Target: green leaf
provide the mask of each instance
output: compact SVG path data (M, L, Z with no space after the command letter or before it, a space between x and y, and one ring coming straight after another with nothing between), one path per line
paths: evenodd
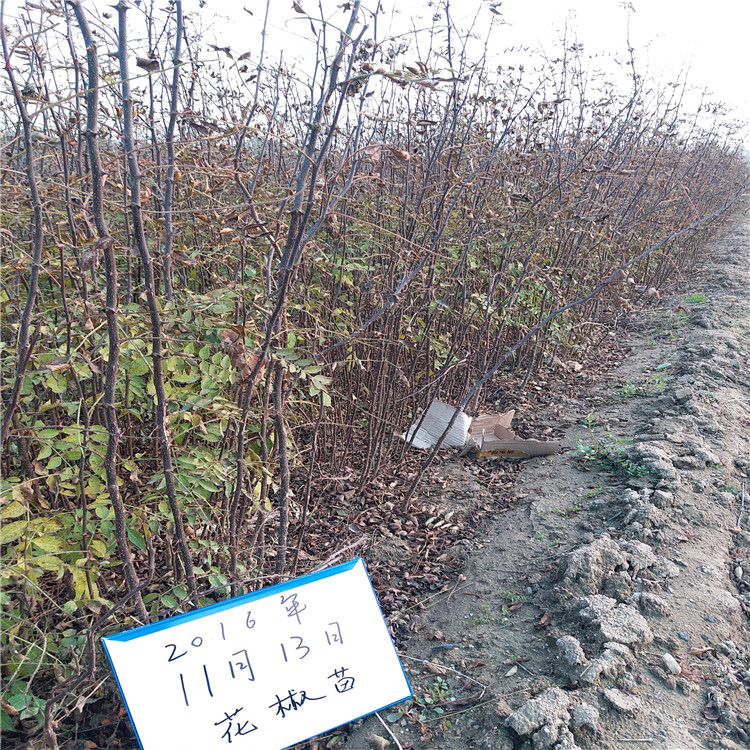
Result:
M50 571L58 573L58 578L62 576L66 568L63 562L58 558L53 555L47 554L36 558L33 563L38 567Z
M95 508L95 513L98 518L102 520L106 519L114 516L111 506L107 505L97 505Z
M89 542L89 550L93 552L94 555L101 558L105 558L107 554L107 546L104 541L98 539L94 539Z
M66 389L66 382L64 377L57 377L57 373L50 373L46 379L46 385L51 391L59 395L63 394Z
M0 512L0 519L13 519L25 514L26 510L25 506L17 500L14 500L6 506Z
M46 552L55 553L66 551L68 546L63 541L63 540L57 537L47 536L43 536L33 539L33 544Z
M208 580L210 584L213 588L217 588L222 587L227 585L228 581L227 577L222 574L212 574L208 576Z
M26 520L21 520L19 521L14 521L8 524L4 524L0 533L0 544L7 544L17 539L25 533L28 524Z
M140 532L134 529L128 529L127 534L130 541L139 549L143 551L147 549L144 537Z
M0 708L0 730L6 732L14 730L14 725L12 717L4 709Z
M169 608L174 608L178 606L177 600L171 596L167 594L163 594L160 598L161 603L165 606Z

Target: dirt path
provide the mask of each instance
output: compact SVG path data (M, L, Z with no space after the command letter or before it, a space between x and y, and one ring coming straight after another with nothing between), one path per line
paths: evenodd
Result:
M628 357L580 398L565 397L544 416L549 425L566 428L563 454L530 462L515 487L518 504L493 520L484 534L455 548L466 564L455 589L431 601L416 624L404 660L417 700L380 713L392 735L374 716L358 724L345 743L346 750L386 747L375 735L403 748L511 750L517 748L572 750L579 748L662 748L666 750L750 747L750 640L747 633L750 608L750 342L750 224L747 213L733 221L723 240L715 243L710 264L679 298L664 300L662 308L632 323L627 332ZM444 468L455 477L470 471L471 465L457 462Z

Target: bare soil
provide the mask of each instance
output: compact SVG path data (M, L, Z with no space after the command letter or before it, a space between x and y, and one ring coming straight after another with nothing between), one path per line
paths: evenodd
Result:
M433 518L484 517L479 535L458 539L446 554L457 564L454 584L422 599L419 606L389 615L394 631L406 635L403 658L415 699L382 712L312 745L360 750L389 747L462 750L637 748L680 750L750 747L750 479L750 225L747 210L712 247L704 271L676 297L661 300L659 307L630 320L616 335L628 353L617 367L592 380L585 368L578 377L585 387L566 391L535 418L555 435L564 432L564 450L556 456L526 462L521 473L480 459L452 458L438 469L439 491L432 493ZM363 554L374 569L390 556L409 558L410 548L396 535ZM501 493L510 488L514 503L501 502ZM498 499L494 512L485 512L494 497Z

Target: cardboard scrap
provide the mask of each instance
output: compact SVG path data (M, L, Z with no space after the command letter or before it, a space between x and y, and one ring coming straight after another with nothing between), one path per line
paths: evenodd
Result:
M442 445L449 447L463 447L462 455L473 454L479 456L499 456L525 458L550 455L558 452L561 446L560 441L542 441L517 437L511 427L515 413L515 409L501 414L484 414L472 419L461 411ZM416 448L425 449L433 447L441 436L457 409L439 401L433 401L422 419L413 425L402 437L411 443Z
M555 454L560 448L562 444L558 441L542 441L531 439L522 439L517 437L510 426L515 415L515 409L502 414L480 415L472 421L462 456L471 453L481 456L500 456L526 458Z
M430 405L427 412L401 437L416 448L423 449L432 448L437 442L457 409L435 399ZM461 411L443 443L444 447L461 447L465 445L471 418Z

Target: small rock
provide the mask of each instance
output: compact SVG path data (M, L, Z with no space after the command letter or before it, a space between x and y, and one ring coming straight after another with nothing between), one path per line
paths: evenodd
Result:
M744 572L742 567L738 565L739 566L736 566L734 570L734 574L737 579L742 579L743 575Z
M624 602L632 594L633 586L633 582L629 574L624 571L619 571L606 579L603 585L602 592L620 602Z
M677 688L682 694L687 695L695 691L697 687L695 683L691 681L681 677L676 677L676 684Z
M669 604L662 598L655 594L647 592L639 592L632 595L627 601L628 604L635 606L640 610L642 614L652 616L665 617L669 615L671 611Z
M674 675L678 675L682 673L682 668L675 658L669 653L665 652L661 657L665 668Z
M592 685L597 683L601 675L613 680L626 670L628 665L634 661L634 656L628 647L618 643L606 643L602 654L596 659L590 662L582 672L579 678L583 684Z
M636 646L647 645L653 641L653 633L643 616L632 607L625 604L620 604L602 616L593 618L594 624L598 626L602 637L606 641L612 641L629 646ZM594 610L581 610L581 616L585 619L593 619L584 614L585 612L593 614Z
M678 566L661 555L660 555L656 557L656 562L651 566L650 570L654 576L658 579L675 578L679 576L680 572Z
M561 660L571 667L585 664L587 660L580 642L574 636L567 635L557 639L556 643Z
M620 543L619 547L626 559L630 568L632 577L636 578L641 571L649 568L657 562L657 558L652 549L649 545L639 541L633 540L628 540Z
M499 698L495 706L495 710L499 717L505 718L511 714L513 710L507 701L503 698Z
M677 690L677 682L675 676L667 673L664 669L658 666L651 666L651 672L658 678L671 690Z
M677 634L678 638L679 638L684 641L688 642L690 641L690 637L688 633L684 631L678 631Z
M678 486L680 478L669 457L665 451L653 443L637 443L628 450L629 457L632 461L645 465L649 473L658 480L663 481L666 489L671 491Z
M539 730L542 726L550 724L554 725L567 724L570 716L566 710L570 702L569 695L559 688L554 687L537 697L528 701L505 719L505 726L510 727L519 735L524 736L529 735Z
M617 681L617 685L621 690L626 691L634 691L638 684L634 675L630 673L626 672L618 677Z
M674 495L672 492L661 490L655 490L651 498L653 505L661 509L672 506Z
M587 594L596 594L600 589L605 578L619 566L627 565L627 561L616 542L612 540L608 534L604 534L599 538L590 544L580 547L564 558L560 567L560 574L565 588L576 593Z
M585 702L575 706L572 710L571 727L575 730L579 730L583 728L588 728L596 732L599 716L599 710L595 707Z
M558 742L561 726L557 723L546 724L532 735L532 745L535 750L549 750Z
M594 621L604 616L617 605L617 601L605 595L598 595L584 597L578 600L573 604L574 608L579 610L579 615L584 619Z
M641 704L641 700L636 696L624 692L616 688L606 688L602 693L604 700L618 712L625 714L633 714L637 712Z
M692 398L693 393L691 389L686 387L678 389L674 392L674 397L676 402L680 404L684 404Z

